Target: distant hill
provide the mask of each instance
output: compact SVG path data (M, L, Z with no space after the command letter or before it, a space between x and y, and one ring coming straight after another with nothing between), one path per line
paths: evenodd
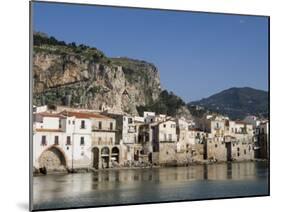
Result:
M197 105L205 108L206 109L218 112L222 114L228 115L232 119L242 119L248 115L255 115L261 117L268 117L268 91L259 90L248 87L239 88L233 87L213 95L207 98L204 98L198 101L190 102L189 105Z

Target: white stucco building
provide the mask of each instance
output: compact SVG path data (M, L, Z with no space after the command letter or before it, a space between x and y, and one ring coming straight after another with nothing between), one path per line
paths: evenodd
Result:
M46 112L34 114L33 145L33 163L35 168L48 167L52 169L61 169L65 168L67 169L84 168L90 166L91 160L91 123L89 119L77 117L61 113L51 113Z
M33 163L35 168L39 169L44 167L50 170L60 170L65 169L69 170L78 169L109 167L112 161L119 162L120 149L119 144L116 140L115 130L116 126L115 120L101 114L86 112L63 111L59 113L44 112L34 114L33 135Z

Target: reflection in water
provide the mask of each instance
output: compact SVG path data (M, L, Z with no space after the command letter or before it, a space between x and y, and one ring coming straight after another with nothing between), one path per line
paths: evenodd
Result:
M213 198L237 196L266 195L268 190L267 185L268 173L267 164L263 162L247 162L243 163L229 163L183 167L151 169L119 170L106 170L94 173L61 175L53 175L34 177L34 209L54 208L88 206L120 204L147 202L155 202L173 200L187 200Z

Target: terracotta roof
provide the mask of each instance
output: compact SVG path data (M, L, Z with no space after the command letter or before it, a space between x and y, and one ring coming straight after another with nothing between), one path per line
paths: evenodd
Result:
M60 129L51 129L37 128L39 129L35 129L35 131L40 132L64 132Z
M59 113L52 113L46 112L43 112L35 114L36 116L37 114L42 116L45 117L51 117L62 118L66 118Z
M64 111L60 113L64 115L64 116L73 117L86 119L91 118L106 119L113 119L107 116L96 113L88 112L78 112L68 111Z

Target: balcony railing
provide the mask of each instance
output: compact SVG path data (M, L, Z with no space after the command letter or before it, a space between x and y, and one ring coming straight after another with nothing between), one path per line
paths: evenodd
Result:
M93 126L92 125L92 129L91 127L92 131L99 131L103 132L101 131L108 132L116 132L117 130L113 128L107 127L106 129L105 127L101 128Z
M92 144L93 146L100 145L119 145L120 142L118 141L112 142L114 141L106 140L92 140Z

